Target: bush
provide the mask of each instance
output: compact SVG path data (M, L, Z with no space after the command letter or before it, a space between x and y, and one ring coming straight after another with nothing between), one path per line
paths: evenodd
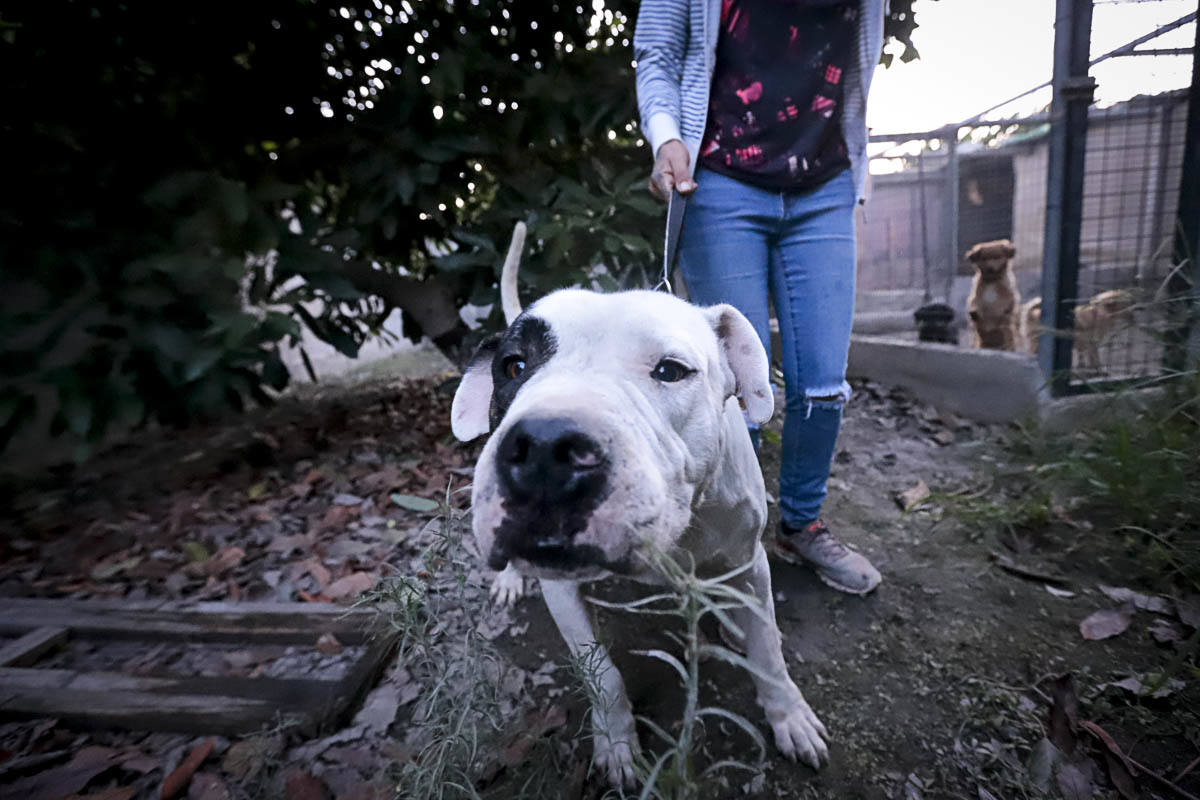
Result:
M350 357L396 307L405 311L405 336L429 336L453 358L471 345L458 311L465 303L490 304L506 240L517 218L529 222L531 237L522 275L532 293L595 278L607 289L654 271L661 212L643 190L650 157L638 135L629 42L638 4L630 0L561 8L555 0L333 4L308 0L194 3L84 2L19 4L0 11L0 87L9 111L0 126L0 146L10 158L0 202L0 263L5 264L0 316L5 382L0 392L0 450L31 420L48 420L51 432L95 442L113 424L184 423L269 400L288 380L277 350L306 328ZM908 2L893 2L888 31L906 42L915 24Z

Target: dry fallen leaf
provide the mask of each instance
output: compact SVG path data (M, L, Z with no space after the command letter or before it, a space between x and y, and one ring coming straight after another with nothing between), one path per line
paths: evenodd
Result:
M57 800L82 790L91 780L116 764L118 759L118 752L110 748L95 746L88 746L79 750L68 763L18 780L3 787L5 797L22 798L26 800Z
M74 794L68 796L62 800L131 800L136 794L136 790L131 787L114 787L95 793L90 793L86 795L82 795Z
M286 557L296 550L303 550L310 546L310 541L307 536L300 534L288 536L280 534L275 536L267 546L267 552L272 552L279 553L284 557Z
M299 769L293 769L287 776L285 780L285 793L288 800L327 800L328 794L325 783L319 778L313 776L309 773Z
M395 719L400 703L400 687L388 681L370 692L364 702L362 707L354 717L354 725L358 726L371 733L384 733Z
M245 557L245 552L241 547L229 546L220 550L207 560L190 564L185 567L184 571L196 577L218 577L239 565Z
M1183 630L1178 625L1171 621L1163 619L1155 619L1154 623L1148 629L1153 638L1160 644L1164 644L1181 641L1185 638Z
M329 583L331 579L331 575L328 569L315 558L309 558L297 566L293 575L293 581L308 572L323 590Z
M1063 598L1072 598L1076 596L1076 593L1072 591L1058 588L1048 584L1044 584L1046 591L1056 597Z
M1169 615L1173 612L1170 602L1162 597L1142 594L1125 587L1114 587L1099 585L1099 590L1116 603L1131 603L1139 609Z
M1060 765L1056 773L1056 783L1065 800L1091 800L1095 793L1095 788L1091 776L1091 762L1086 760L1081 762L1066 762Z
M317 650L324 655L335 655L343 651L343 646L333 634L329 633L325 633L320 636L315 645Z
M359 515L360 507L352 505L332 505L326 512L316 527L316 532L320 533L330 530L342 529L351 521Z
M390 465L378 471L362 477L356 483L357 490L365 494L373 494L391 489L401 484L403 477L401 470L394 466Z
M239 780L245 780L255 777L270 762L277 758L283 752L284 742L282 737L278 734L255 736L232 743L222 759L222 770Z
M1119 609L1108 609L1095 612L1083 620L1080 624L1080 631L1083 638L1090 640L1102 640L1118 635L1126 630L1129 626L1133 616L1132 607L1124 607Z
M1190 597L1184 598L1181 597L1176 599L1176 610L1179 620L1192 629L1200 629L1200 595L1191 595Z
M352 597L370 589L376 584L377 577L362 571L349 574L331 583L323 590L323 594L329 598L334 600Z
M930 497L931 493L929 488L923 480L918 479L917 484L910 488L897 494L895 498L897 503L903 511L908 511Z
M187 800L231 800L232 796L229 788L219 776L212 772L199 772L193 776L188 789Z
M160 790L160 799L169 800L179 794L187 786L202 763L213 752L215 744L214 740L210 738L205 740L194 748L179 766L165 778Z

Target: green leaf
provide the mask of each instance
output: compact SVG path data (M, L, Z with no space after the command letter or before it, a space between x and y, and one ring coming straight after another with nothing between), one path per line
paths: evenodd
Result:
M269 203L276 203L294 198L301 192L303 187L292 184L284 183L274 179L268 179L256 187L254 193L255 197L262 202Z
M386 240L390 241L395 238L398 228L398 221L393 215L386 215L380 221L380 228L383 235Z
M330 295L333 299L341 301L352 301L360 299L363 295L354 285L344 278L337 275L326 274L310 275L308 281L313 288L324 291Z
M263 378L267 385L276 390L281 391L286 388L289 382L290 376L286 367L276 353L267 353L263 363Z
M433 260L440 269L450 271L463 270L471 267L491 264L494 259L494 254L477 251L473 252L456 252Z
M317 383L318 379L309 356L305 348L301 347L299 350L302 362L307 374L313 383Z
M418 165L416 177L419 183L428 185L437 183L439 179L439 170L437 165L429 163L423 163Z
M102 563L95 566L92 570L90 575L93 580L100 581L105 581L110 579L123 572L133 569L141 563L142 559L140 556L136 556L117 562Z
M172 361L181 363L188 361L192 355L194 348L193 340L182 330L174 326L163 324L150 325L146 330L146 335L152 345L161 353Z
M299 337L301 333L301 328L297 321L290 315L274 311L269 311L260 326L260 331L264 341L278 341L286 336Z
M424 498L413 495L395 493L391 493L390 498L394 504L405 509L421 513L428 513L436 511L440 506L437 502Z
M183 373L183 382L189 383L195 380L207 372L220 361L225 352L224 350L215 348L206 348L198 351L186 361Z
M186 556L193 562L200 562L205 561L210 557L210 553L202 543L194 541L185 541L181 546Z
M468 230L461 227L454 227L451 232L454 239L462 243L467 244L491 254L495 254L498 252L494 242L490 237L485 234Z
M396 193L403 203L407 205L411 203L416 188L416 184L411 173L407 168L398 170L394 179Z

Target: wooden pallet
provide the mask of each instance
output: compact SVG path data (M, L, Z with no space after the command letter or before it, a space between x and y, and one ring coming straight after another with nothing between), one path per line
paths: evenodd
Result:
M374 612L318 603L212 603L75 601L7 598L0 600L0 635L20 637L0 648L0 718L55 717L82 726L237 735L280 724L315 730L342 717L377 678L398 639L394 632L372 635ZM150 644L164 641L314 646L319 637L328 632L344 645L366 645L366 652L343 677L335 680L226 677L136 676L115 672L36 668L37 661L72 637L100 640L144 640Z

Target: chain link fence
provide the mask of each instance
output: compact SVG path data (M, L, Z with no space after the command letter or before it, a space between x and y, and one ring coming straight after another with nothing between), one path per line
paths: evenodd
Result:
M1076 231L1061 224L1057 215L1046 214L1055 197L1049 182L1054 125L1069 125L1067 118L1046 112L1009 119L979 120L926 131L872 135L869 200L859 211L857 332L917 339L913 311L931 302L946 303L955 313L951 338L970 347L967 306L975 270L965 255L975 244L1007 239L1015 249L1010 265L1018 296L1013 311L1017 333L1012 349L1032 355L1047 341L1040 300L1048 285L1055 292L1057 274L1044 275L1045 266L1059 250L1061 237L1078 236L1078 257L1055 269L1072 269L1073 296L1060 297L1057 332L1071 340L1069 364L1056 352L1052 371L1062 374L1059 392L1071 392L1160 375L1172 343L1186 336L1187 315L1176 313L1171 304L1192 304L1191 267L1179 258L1180 212L1188 134L1189 88L1136 97L1104 107L1088 106L1085 125L1064 131L1076 145L1083 142L1082 176L1066 189L1080 210ZM1188 55L1188 51L1113 52L1153 59Z

